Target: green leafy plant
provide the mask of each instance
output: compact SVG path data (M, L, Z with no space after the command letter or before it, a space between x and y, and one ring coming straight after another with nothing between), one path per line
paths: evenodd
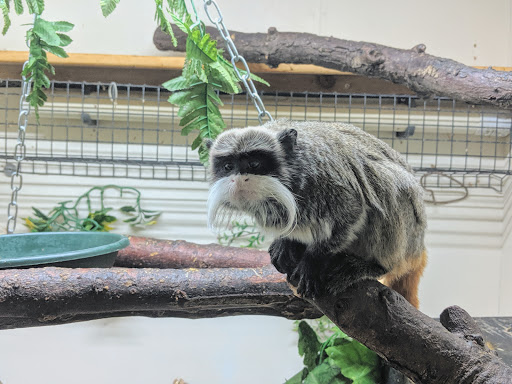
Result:
M26 99L35 110L36 118L39 118L38 108L44 105L47 99L44 88L48 89L50 86L50 81L46 73L56 74L54 68L48 61L47 53L49 52L59 57L69 57L63 48L71 43L72 39L67 35L61 32L68 32L75 26L71 23L64 21L51 22L36 16L33 27L27 31L27 40L29 43L29 50L30 54L28 63L23 69L22 74L27 80L32 82L32 90Z
M348 336L323 317L321 323L322 333L330 330L331 336L321 343L316 332L305 320L298 323L299 340L298 344L299 354L303 356L304 368L284 384L340 384L344 383L365 384L375 384L381 382L381 365L380 358L372 351Z
M205 32L204 24L200 21L194 7L194 15L190 14L184 0L155 0L156 9L155 18L163 32L169 34L175 47L178 43L173 31L173 24L187 34L185 65L181 75L164 83L163 87L174 93L169 97L169 102L179 107L178 115L180 118L181 134L186 136L197 130L198 134L191 144L192 150L198 150L199 159L205 165L208 161L208 152L203 143L205 139L213 139L226 128L219 109L223 104L219 96L219 92L234 94L242 92L237 76L231 63L223 58L223 51L217 47L217 41L212 39L209 34ZM101 1L103 13L107 15L112 12L119 0ZM269 85L265 80L251 74L251 78L264 84ZM238 71L243 75L247 72L243 70Z
M26 0L25 2L29 13L34 15L34 21L31 28L27 31L26 40L29 46L29 52L30 54L28 64L23 68L22 75L26 77L27 81L32 82L31 91L26 99L35 110L36 118L39 118L38 110L46 101L47 97L43 89L50 87L50 81L46 73L55 74L54 67L48 62L47 53L49 52L59 57L67 57L68 55L63 48L71 43L72 39L67 35L62 32L70 32L74 26L73 24L65 21L59 21L53 22L45 20L41 16L45 8L44 0ZM0 0L0 9L2 13L4 25L3 24L2 35L6 34L11 24L10 15L10 6L11 0ZM24 11L22 0L13 0L16 15L21 15Z
M243 222L233 221L230 230L218 235L217 239L220 244L226 246L231 246L235 242L241 241L246 243L241 245L241 247L250 248L257 248L261 246L265 239L264 235L262 235L254 224L249 224L245 221Z
M133 205L126 205L119 208L119 212L130 217L122 221L134 226L143 226L155 224L161 212L142 209L141 204L141 194L136 188L113 185L107 185L105 186L95 186L80 196L74 201L67 201L61 202L47 214L36 208L32 207L33 212L35 217L27 217L24 224L33 232L68 231L109 231L113 228L109 225L118 219L112 214L113 208L105 206L105 192L108 190L118 190L120 197L127 193L132 195L135 199ZM81 204L85 204L87 209L87 213L81 216L79 210ZM95 194L100 195L97 196L99 207L94 205Z
M197 149L200 161L206 165L208 161L208 152L203 143L205 139L213 139L226 128L219 109L223 104L217 93L241 93L241 88L232 65L222 57L223 51L217 48L217 41L212 39L208 33L204 33L204 26L195 13L195 23L188 11L184 0L168 0L166 10L163 6L163 0L155 0L157 6L156 17L162 30L170 35L176 47L177 42L172 29L172 23L187 34L185 65L181 75L164 83L163 87L174 93L169 97L169 102L179 107L180 126L182 126L181 134L186 136L195 131L199 131L191 146L193 150ZM263 79L251 74L252 79L268 85ZM241 69L239 73L246 74Z

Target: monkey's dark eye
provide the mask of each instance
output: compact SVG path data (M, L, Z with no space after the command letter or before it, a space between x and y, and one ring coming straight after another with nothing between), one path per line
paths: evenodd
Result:
M258 168L260 166L260 162L256 160L254 160L249 162L249 167L253 169Z
M227 171L230 171L234 169L234 165L231 163L227 163L224 165L224 169Z

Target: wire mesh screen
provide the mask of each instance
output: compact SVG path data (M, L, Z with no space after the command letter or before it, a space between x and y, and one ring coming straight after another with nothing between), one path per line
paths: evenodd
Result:
M26 137L27 156L22 168L23 173L181 180L206 180L206 173L195 152L189 149L194 136L181 136L177 108L166 102L170 92L157 86L76 82L52 82L47 103L40 110L40 118L37 124L33 112ZM420 173L432 173L436 175L429 183L449 187L462 184L468 187L501 187L503 178L511 173L511 137L512 117L509 111L471 105L442 98L423 100L412 96L392 95L365 95L330 93L263 92L262 97L267 108L275 118L349 122L380 138L405 155L414 169ZM0 118L0 166L9 174L16 138L20 81L5 80L0 82L0 106L4 116ZM256 113L247 95L220 95L224 105L221 110L228 128L259 124Z

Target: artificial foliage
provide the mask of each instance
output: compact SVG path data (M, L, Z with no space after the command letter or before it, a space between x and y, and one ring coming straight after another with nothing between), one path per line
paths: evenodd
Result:
M162 30L170 35L174 44L177 44L172 29L171 22L187 34L185 65L181 75L164 83L163 87L172 92L169 102L179 107L178 115L181 119L179 124L182 128L181 134L186 136L194 132L198 133L192 143L192 150L197 149L200 161L205 165L208 161L208 151L203 144L205 139L215 139L226 127L219 108L223 104L219 96L219 92L234 94L242 92L239 82L231 63L223 58L223 51L217 47L217 41L212 39L208 33L204 33L204 26L195 13L194 18L188 11L184 0L167 0L167 8L164 12L163 0L155 0L157 5L156 17ZM252 79L268 85L264 80L251 74ZM241 69L239 73L246 74Z
M217 236L218 243L225 246L231 246L235 243L240 244L241 247L248 248L258 248L262 246L265 238L254 224L247 223L247 221L233 221L229 229Z
M31 25L26 34L26 40L29 47L29 55L28 64L23 68L22 73L31 84L30 93L26 99L34 109L37 119L39 118L38 109L46 102L47 98L44 89L50 88L50 81L47 74L55 74L54 68L48 61L47 53L49 52L59 57L64 58L68 56L63 47L68 46L73 40L63 32L70 32L74 26L73 24L65 21L49 21L42 18L41 15L45 8L44 0L25 0L27 12L34 15L34 21ZM2 35L6 34L11 24L10 16L11 8L11 0L0 0L0 7L3 17L3 24ZM22 0L13 0L12 4L17 15L21 15L25 10Z
M141 192L135 188L111 185L93 187L80 196L74 201L66 201L58 203L49 213L45 214L40 209L32 207L34 217L28 217L24 219L24 224L33 232L74 231L101 231L103 232L112 230L111 224L118 220L114 213L114 207L108 207L105 203L105 193L112 190L119 192L119 199L128 195L134 203L118 208L118 212L127 217L122 221L128 223L132 226L145 226L155 224L161 212L143 209L141 205Z
M306 321L299 321L298 326L299 340L298 344L299 354L303 356L304 368L284 384L347 384L351 383L358 384L376 384L381 382L381 361L377 355L366 347L348 336L336 327L328 320L323 318L318 321L320 330L316 332ZM331 333L329 337L322 343L319 339L319 334Z

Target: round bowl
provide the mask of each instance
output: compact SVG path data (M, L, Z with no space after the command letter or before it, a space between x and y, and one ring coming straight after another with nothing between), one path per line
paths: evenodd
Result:
M85 267L92 267L107 268L112 266L119 250L129 246L129 241L127 237L117 234L102 232L42 232L40 233L31 233L15 234L0 236L0 269L11 268L20 268L54 266L72 268Z

